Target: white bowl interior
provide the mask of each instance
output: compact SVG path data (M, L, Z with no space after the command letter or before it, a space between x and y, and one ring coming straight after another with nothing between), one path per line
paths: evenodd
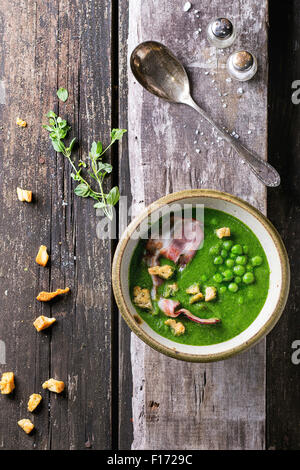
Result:
M261 244L266 254L270 269L270 279L268 295L265 304L257 317L248 328L238 335L227 341L213 345L199 346L181 344L163 337L157 333L144 321L141 323L140 328L148 335L156 341L168 348L187 354L205 355L225 353L233 348L237 347L246 342L251 338L258 333L271 316L279 299L282 282L282 272L280 258L273 240L269 233L259 220L247 211L234 203L211 197L199 197L196 196L188 199L189 204L204 204L205 207L220 210L238 218L250 228L257 237ZM131 301L129 291L129 268L132 255L139 240L133 236L129 240L125 249L121 265L121 283L124 298L132 316L137 314L137 313ZM175 202L181 205L188 202L185 198Z

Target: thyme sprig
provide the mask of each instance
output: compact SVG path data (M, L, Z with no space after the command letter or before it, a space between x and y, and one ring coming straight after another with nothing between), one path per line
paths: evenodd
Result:
M119 200L120 196L119 190L117 186L113 187L108 193L104 193L103 183L106 176L112 172L113 168L111 164L102 161L104 153L117 141L121 139L126 130L124 129L112 129L110 136L111 140L108 146L104 149L101 141L93 142L90 151L88 155L89 165L88 174L97 184L97 190L93 189L91 185L82 174L82 170L88 167L86 162L80 160L77 168L71 157L76 140L74 137L67 147L64 141L68 132L72 128L68 125L67 121L56 115L52 110L47 113L48 120L48 124L43 126L49 133L50 140L55 151L63 154L68 160L72 168L71 178L79 183L75 188L74 191L77 196L85 198L90 197L97 201L93 206L98 209L102 209L105 215L112 221L113 215L113 208Z

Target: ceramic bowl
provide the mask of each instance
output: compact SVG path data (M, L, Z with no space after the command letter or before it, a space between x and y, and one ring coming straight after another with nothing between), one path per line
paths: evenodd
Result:
M112 277L114 294L121 314L133 332L147 344L158 351L174 358L192 362L207 362L221 360L228 358L251 347L264 337L274 326L282 314L288 295L289 290L290 274L288 257L282 241L277 231L268 219L252 206L244 201L232 195L218 191L201 189L177 192L166 196L152 204L130 223L119 242L113 261ZM129 269L131 258L138 241L137 235L148 216L163 206L168 206L175 203L182 206L187 203L202 204L206 207L220 210L236 217L246 224L255 234L259 240L266 254L270 269L270 279L268 295L264 305L258 316L248 328L238 335L229 340L216 344L204 346L198 346L181 344L163 337L153 330L138 316L130 297L129 290Z

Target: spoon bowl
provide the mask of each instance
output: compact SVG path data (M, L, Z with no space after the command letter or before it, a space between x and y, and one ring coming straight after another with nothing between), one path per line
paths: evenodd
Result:
M182 103L190 96L190 88L188 76L184 68L171 51L161 44L153 41L148 41L141 44L135 48L131 55L130 63L132 71L135 77L144 88L151 93L170 102L178 103Z

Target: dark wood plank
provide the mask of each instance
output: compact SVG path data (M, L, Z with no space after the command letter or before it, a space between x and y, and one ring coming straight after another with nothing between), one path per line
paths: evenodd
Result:
M300 405L300 366L292 363L291 356L293 352L292 343L300 338L299 331L299 307L300 299L299 286L300 272L299 261L300 240L299 236L300 224L300 195L299 188L300 176L299 165L300 139L299 129L300 125L300 105L294 105L291 100L292 88L292 81L300 79L299 35L300 17L299 1L292 0L281 5L277 2L270 2L270 68L269 101L270 105L269 118L269 159L272 164L276 165L282 176L282 186L278 189L268 191L268 215L283 237L289 254L292 276L290 295L284 314L279 322L267 338L267 448L272 449L300 449L300 429L299 425Z
M46 133L40 127L48 108L54 108L72 124L71 134L79 137L80 147L78 157L85 158L92 141L98 139L108 140L111 123L111 2L63 0L50 2L27 2L3 1L1 7L3 42L3 54L1 62L1 78L6 90L6 101L1 107L1 122L3 129L1 168L1 194L2 198L0 252L2 308L0 322L1 339L7 343L7 366L1 366L1 371L8 369L16 372L17 386L14 398L1 398L1 415L0 448L102 449L111 447L111 298L110 275L111 242L96 239L96 226L98 222L92 202L75 197L68 162L53 152ZM16 425L18 418L27 416L26 405L29 393L41 391L41 383L51 375L67 382L67 391L62 397L43 392L44 406L34 417L37 430L32 437L26 436ZM65 286L71 287L71 295L49 306L34 301L37 291ZM41 313L57 317L58 321L51 333L37 334L32 326L33 319ZM45 269L40 268L33 262L40 243L46 244L51 254L51 265ZM16 200L16 185L32 188L35 194L35 204L23 205ZM55 89L64 85L69 91L70 96L66 104L58 103ZM18 129L14 120L19 115L28 121L28 128Z
M225 362L203 365L187 364L167 358L152 350L133 335L131 343L131 356L133 372L133 449L262 449L265 445L265 340L246 353ZM192 6L199 11L199 18L192 12L183 14L183 2L165 0L159 2L129 1L129 31L128 54L141 41L153 38L168 45L188 68L195 99L218 120L240 134L242 140L266 159L267 77L267 2L195 1ZM130 173L133 200L136 213L146 204L167 193L181 189L205 187L220 189L239 195L262 210L266 209L266 190L239 160L226 145L218 143L210 128L188 108L167 104L143 91L129 72L128 110ZM224 12L237 22L241 33L234 47L244 46L254 50L260 59L260 68L256 80L242 85L244 93L241 98L236 91L241 85L227 82L224 64L228 50L222 55L209 46L205 37L205 28L211 18ZM218 95L218 90L226 94L226 109ZM203 138L196 138L196 128L204 132ZM194 33L200 26L203 32L198 36ZM178 386L179 376L185 387ZM154 410L150 405L154 402L158 403ZM202 150L199 155L195 148Z
M132 411L132 396L133 392L132 385L132 375L130 355L130 344L131 334L129 329L124 320L120 317L119 332L119 449L130 449L133 438ZM128 34L128 1L119 2L119 32L120 30L119 42L119 127L128 129L128 73L127 66L128 46L127 42ZM130 176L128 146L128 135L124 135L119 154L119 184L121 195L127 198L128 207L131 207L132 201L132 197L130 183ZM120 210L120 215L119 220L120 224L119 231L120 236L130 220L127 210Z

